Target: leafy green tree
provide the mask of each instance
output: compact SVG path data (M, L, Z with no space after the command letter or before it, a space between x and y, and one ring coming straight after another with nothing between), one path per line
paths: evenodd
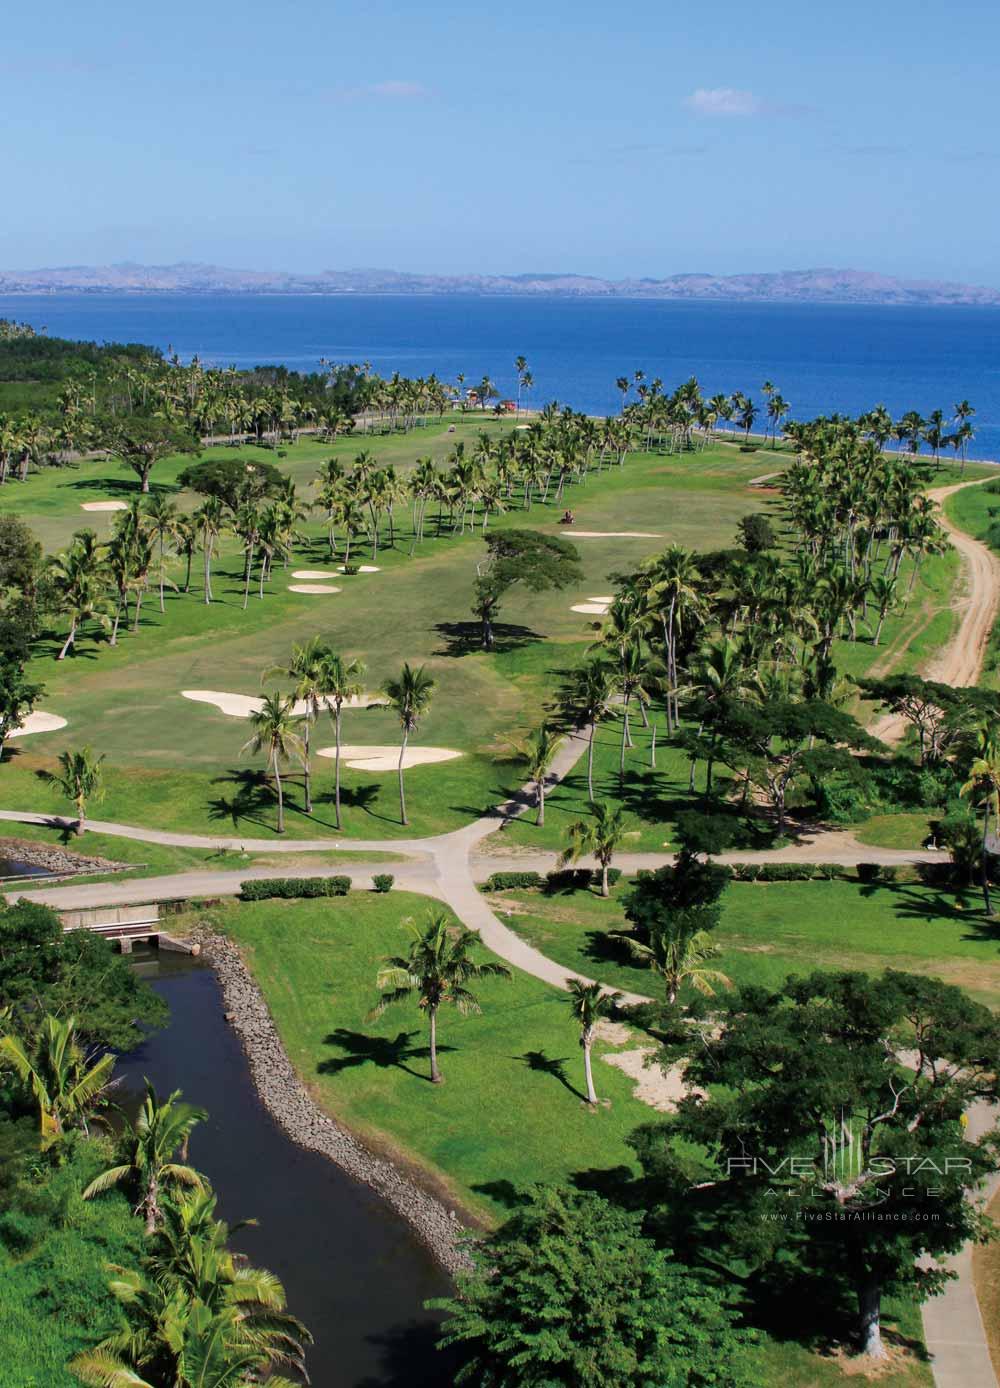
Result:
M294 697L285 698L275 692L264 696L261 707L250 715L254 733L241 750L257 754L264 752L275 783L278 809L277 830L278 834L285 833L283 784L281 778L281 769L293 756L301 758L303 751L302 739L294 731Z
M109 1047L123 1052L134 1049L149 1029L163 1025L168 1017L167 1006L106 939L86 930L64 931L56 911L41 904L22 900L16 903L0 905L0 1009L9 1010L11 1027L23 1038L33 1038L47 1014L63 1020L76 1016L76 1038L90 1055Z
M252 460L244 456L213 457L187 467L177 476L179 485L207 498L215 499L234 512L248 496L255 496L258 500L266 496L277 497L281 493L284 483L283 474L274 465L256 458Z
M460 1350L463 1361L454 1383L485 1388L683 1388L757 1388L761 1381L755 1368L752 1333L742 1329L720 1296L718 1286L672 1259L641 1234L641 1214L623 1211L590 1192L571 1192L542 1187L497 1230L472 1248L475 1271L459 1278L458 1296L431 1304L447 1313L439 1343Z
M561 589L583 580L576 547L559 536L548 536L537 530L507 529L483 536L488 551L486 560L477 567L473 609L482 626L482 649L492 649L495 643L494 624L504 599L514 586L521 583L533 592Z
M384 691L397 716L402 733L398 769L398 781L401 821L404 826L408 823L403 780L404 761L409 738L417 729L422 718L429 709L436 682L427 674L424 666L415 669L405 662L399 676L385 683Z
M114 1055L106 1053L93 1063L89 1063L75 1035L75 1019L70 1017L65 1020L49 1015L44 1018L32 1044L11 1033L0 1037L0 1059L13 1069L21 1083L30 1091L38 1111L42 1146L49 1147L72 1126L87 1128L88 1119L105 1095L114 1065Z
M982 809L981 880L985 911L989 917L992 913L989 885L989 844L996 845L996 834L1000 826L1000 749L991 728L983 728L980 733L976 755L969 769L968 777L961 789L961 794L977 800ZM990 831L991 819L994 826L994 833L991 840Z
M580 1044L583 1051L585 1076L588 1102L596 1106L597 1100L592 1071L592 1045L600 1019L611 1016L615 1008L623 999L620 993L607 991L602 984L571 977L566 980L571 1011L580 1028Z
M614 857L628 831L623 811L620 807L605 803L590 803L591 819L575 821L567 829L567 845L560 856L560 863L577 862L582 857L589 854L596 858L601 872L601 896L607 898L609 894L608 872Z
M8 657L0 650L0 757L3 751L7 738L22 725L44 693L45 686L28 678L22 660Z
M378 972L376 983L383 994L366 1019L376 1020L391 1006L416 999L420 1009L426 1013L429 1025L431 1081L436 1084L443 1080L437 1062L437 1017L441 1006L454 1005L461 1015L480 1014L480 1002L467 986L472 981L485 977L511 978L511 971L497 961L475 961L470 952L479 941L475 933L463 927L453 927L445 912L431 912L422 928L409 919L405 924L413 940L407 955L388 957Z
M150 492L150 475L154 466L168 456L196 452L199 447L198 441L190 432L158 420L134 417L114 431L110 444L112 455L120 459L124 467L132 470L139 479L141 493L146 494Z
M711 1003L711 1044L689 1027L663 1054L669 1064L687 1056L683 1080L703 1093L682 1101L672 1117L639 1130L633 1140L649 1184L649 1220L666 1237L711 1250L712 1263L768 1280L772 1296L815 1275L829 1291L822 1302L835 1317L841 1288L855 1296L858 1350L877 1359L886 1357L881 1335L881 1303L885 1294L926 1298L953 1276L936 1262L987 1231L982 1212L969 1197L981 1179L1000 1165L993 1133L972 1139L962 1119L971 1104L997 1101L1000 1023L987 1008L970 1000L960 989L926 977L889 971L877 979L857 972L817 972L805 978L789 978L781 988L742 987L733 998ZM703 1164L690 1156L698 1148L707 1155Z
M95 758L91 749L85 746L77 752L64 751L59 757L60 773L43 770L38 773L40 777L73 803L77 812L77 819L74 831L78 836L84 833L88 803L103 798L103 766L105 755Z
M740 545L750 554L758 554L774 548L777 542L777 538L768 518L759 512L752 512L742 518L738 525L738 537Z

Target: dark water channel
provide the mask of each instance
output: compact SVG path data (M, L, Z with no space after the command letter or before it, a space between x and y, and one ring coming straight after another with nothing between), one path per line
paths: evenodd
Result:
M161 1094L180 1087L188 1100L209 1110L210 1118L192 1136L190 1161L210 1178L219 1196L220 1216L231 1222L253 1216L260 1224L235 1234L233 1245L282 1278L291 1311L306 1323L316 1338L307 1362L315 1388L444 1388L453 1380L447 1358L433 1348L436 1318L422 1309L425 1298L448 1293L448 1278L406 1225L371 1193L322 1156L298 1149L259 1103L239 1042L223 1017L220 992L212 969L187 957L136 948L135 965L171 1006L171 1024L121 1061L117 1072L125 1078L124 1103L137 1097L147 1075Z

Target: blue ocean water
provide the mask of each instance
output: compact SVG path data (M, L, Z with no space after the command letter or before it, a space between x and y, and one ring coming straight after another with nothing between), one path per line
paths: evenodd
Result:
M794 419L837 411L855 414L881 402L897 417L912 408L925 415L939 407L950 420L955 402L967 398L977 410L971 456L1000 459L1000 309L661 302L644 300L425 296L92 295L0 296L0 316L15 317L68 337L146 342L218 365L276 363L303 370L316 370L321 357L336 361L369 361L381 374L436 375L451 382L461 371L471 384L487 372L504 395L514 396L514 357L526 355L536 383L527 402L536 406L554 399L587 412L604 413L621 408L615 378L641 367L648 381L659 376L668 389L693 375L707 394L741 390L762 402L760 384L769 378L791 404Z

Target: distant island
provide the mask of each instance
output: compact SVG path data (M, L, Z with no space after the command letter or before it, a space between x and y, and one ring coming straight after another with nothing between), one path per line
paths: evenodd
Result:
M423 294L640 298L698 301L790 302L928 306L1000 306L1000 290L957 283L897 278L867 271L828 268L723 276L690 272L660 279L642 278L615 281L570 273L529 273L513 275L435 275L375 269L329 270L312 273L240 270L205 264L183 262L162 267L125 263L106 266L74 266L22 271L0 271L0 293L11 295L67 292L137 294L175 293L206 294Z

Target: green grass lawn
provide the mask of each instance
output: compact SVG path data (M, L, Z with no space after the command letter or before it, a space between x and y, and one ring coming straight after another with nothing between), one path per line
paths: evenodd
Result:
M360 861L391 863L400 859L391 853L355 853L332 850L314 853L241 853L237 851L211 851L154 844L87 831L81 836L48 826L0 822L0 855L17 860L20 842L64 848L87 857L97 857L129 866L112 874L90 873L80 874L78 880L93 882L179 873L207 868L234 871L246 866L287 868L290 874L308 875L310 867Z
M374 979L381 957L405 947L400 918L428 910L424 899L394 892L388 896L353 894L346 900L237 904L217 910L213 918L239 942L263 991L296 1069L322 1104L379 1149L418 1168L477 1217L490 1223L504 1216L514 1191L536 1181L565 1182L576 1173L634 1166L626 1135L655 1112L632 1097L630 1080L597 1059L594 1080L607 1104L592 1113L580 1099L581 1055L564 995L520 973L510 982L488 979L476 988L485 1009L481 1017L443 1015L439 1031L444 1085L429 1084L425 1025L415 1006L406 1005L373 1024L363 1020L376 995ZM763 1338L761 1353L766 1382L787 1382L791 1388L829 1388L846 1380L838 1361L793 1342ZM931 1381L923 1364L908 1359L881 1380L892 1388L922 1388ZM886 1306L886 1317L910 1341L919 1343L919 1313L911 1306ZM614 1048L597 1043L597 1057Z
M582 1067L576 1027L563 994L519 972L511 982L489 979L473 986L483 1005L483 1015L463 1018L451 1009L440 1015L440 1064L446 1083L436 1087L429 1082L426 1024L415 1004L392 1009L377 1023L364 1020L378 996L374 981L382 958L406 950L408 938L401 921L408 916L424 918L432 906L424 897L394 892L387 895L354 892L346 899L238 904L219 909L217 920L245 950L297 1070L322 1103L375 1146L425 1169L466 1207L487 1220L502 1215L512 1190L537 1181L566 1182L574 1172L633 1164L625 1137L654 1112L632 1096L632 1084L620 1071L596 1061L596 1085L608 1104L593 1113L581 1099Z
M1000 1007L1000 924L985 919L978 894L943 892L916 883L864 886L853 881L793 883L731 883L722 899L722 918L713 938L722 951L718 965L734 982L778 986L789 973L804 974L817 969L861 969L875 974L887 967L931 975L960 986L991 1007ZM623 878L609 902L587 891L549 897L535 890L490 894L491 904L520 936L565 966L634 992L652 993L656 981L646 969L631 962L608 932L627 927L620 900L627 886Z

